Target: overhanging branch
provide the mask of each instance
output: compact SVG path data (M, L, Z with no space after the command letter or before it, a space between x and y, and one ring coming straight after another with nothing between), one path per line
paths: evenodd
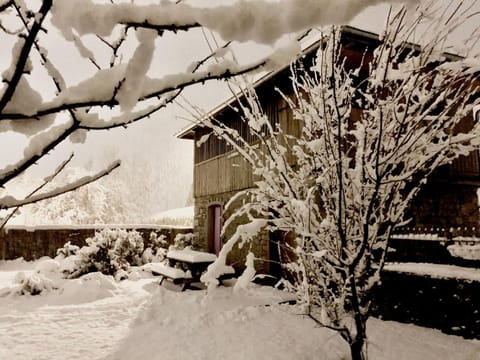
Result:
M115 161L106 169L101 171L94 175L90 176L86 176L72 183L70 183L62 187L59 187L48 192L32 196L26 199L21 200L14 198L10 196L0 198L0 209L8 209L17 207L38 202L44 200L55 197L62 194L73 191L83 186L93 182L111 173L115 169L120 166L120 161Z
M221 80L245 74L262 68L267 62L267 60L262 60L260 62L234 70L228 68L218 73L211 73L209 72L195 76L187 80L174 84L168 85L158 90L156 90L144 95L138 99L139 102L159 97L173 91L179 90L195 84L200 84L210 80ZM115 99L111 98L112 99L104 99L89 101L81 101L62 104L38 111L36 114L30 116L25 114L15 113L4 113L0 114L0 120L17 120L36 119L40 117L69 110L74 110L84 108L100 107L105 106L111 107L118 106L119 102Z
M69 157L58 166L51 175L45 178L44 179L42 184L38 186L28 194L25 198L26 199L30 198L37 193L42 189L56 177L71 161L74 155L73 152ZM19 210L21 206L16 206L10 214L0 221L0 229L1 231L8 222L15 214Z
M6 3L0 6L0 12L4 11L5 10L9 7L13 5L14 1L13 3L13 0L9 1Z
M194 23L178 25L172 24L153 24L146 22L121 22L119 23L128 27L132 27L136 29L141 28L156 30L160 34L165 31L170 31L175 33L179 31L187 31L191 29L201 27L200 23L194 22Z
M8 182L13 179L34 164L63 141L76 130L78 129L79 123L73 123L73 125L67 128L59 135L49 143L44 146L39 152L25 159L25 158L0 175L0 187L2 187Z
M52 5L52 0L44 0L41 7L29 32L18 58L13 75L8 81L7 87L0 101L0 114L12 98L23 73L31 50L39 31L42 27L43 22Z

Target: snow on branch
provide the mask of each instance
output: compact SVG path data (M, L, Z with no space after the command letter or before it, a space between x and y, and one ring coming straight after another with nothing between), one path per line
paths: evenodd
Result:
M41 1L41 8L29 8L25 2L1 2L2 15L9 16L8 6L12 6L17 20L15 27L21 26L20 30L7 32L13 42L11 64L2 74L4 82L0 102L0 120L6 120L3 129L21 133L31 138L22 159L0 171L0 187L27 169L59 144L78 131L108 129L129 124L149 116L174 100L186 86L210 80L223 79L261 69L274 68L289 62L298 50L298 46L277 52L272 58L241 66L229 60L218 61L218 54L213 54L205 59L197 62L192 73L171 74L159 79L152 79L146 76L155 48L155 41L159 34L137 15L160 14L167 3L146 7L129 4L118 6L109 4L105 6L87 1L53 2L53 11L51 0ZM43 20L51 14L54 22L57 15L67 21L62 28L65 37L75 45L81 56L91 60L95 64L94 75L75 86L68 87L63 70L51 61L46 47L42 46L43 36L39 34L50 26L50 21L43 27ZM88 27L108 48L112 55L109 68L101 69L95 58L96 54L83 41L82 36L85 32L79 31L74 20L69 24L68 16L72 16ZM110 44L111 39L103 38L103 32L95 30L95 22L105 25L118 15L127 17L118 23L123 26L118 40ZM43 66L43 71L52 81L56 94L53 100L45 102L35 83L35 75ZM134 32L139 43L133 55L124 63L118 49L127 38L127 30L133 26L137 27ZM56 115L63 112L69 113L70 121L52 128ZM119 107L120 115L101 118L100 111L105 114L104 107ZM175 19L170 17L173 25L170 29L181 29L181 24L175 24ZM210 65L205 62L215 57L215 63ZM106 12L117 9L105 18ZM31 53L35 48L39 56ZM184 12L184 7L174 11ZM85 13L94 16L81 16ZM138 20L142 25L136 24Z
M68 1L56 1L52 11L53 15L52 23L59 28L67 39L71 38L73 29L81 35L91 33L107 36L112 32L115 26L120 24L138 28L142 27L159 31L177 31L202 26L217 32L225 40L247 41L251 40L263 43L272 43L286 33L291 33L317 26L347 23L362 10L369 6L384 2L380 0L359 1L355 0L334 1L328 0L285 0L273 2L267 1L238 1L230 5L220 5L209 8L200 8L183 3L176 3L165 1L154 5L140 6L132 4L97 4L90 0L72 0ZM416 3L412 0L392 0L388 2L407 3Z
M0 186L2 186L20 174L34 164L41 158L50 151L65 140L78 129L79 123L75 122L70 122L70 123L58 125L34 136L27 147L24 151L24 157L14 164L6 166L4 169L0 169Z
M159 97L195 84L211 80L225 79L262 69L273 70L285 65L295 58L300 49L298 43L292 42L283 47L280 47L269 56L252 63L244 65L240 65L228 59L210 65L204 70L191 73L180 73L167 75L158 79L153 79L138 73L131 77L126 75L129 70L129 65L121 64L111 68L98 71L94 76L83 81L79 84L61 91L55 99L40 105L37 111L33 114L11 113L5 111L0 114L0 120L6 119L13 120L35 118L68 110L106 106L125 105L128 109L137 101L142 101ZM123 80L134 79L137 86L133 92L132 85L124 85ZM115 98L116 88L120 85L120 90Z
M18 46L14 50L18 49L18 56L14 56L12 62L12 75L6 78L4 74L2 74L4 81L8 84L0 100L0 114L2 112L9 102L14 94L19 83L22 75L24 73L27 62L28 62L30 53L36 38L42 26L44 20L52 5L52 0L44 0L41 7L38 12L38 14L25 39L20 37L18 40ZM9 75L7 71L7 76Z
M2 0L0 3L0 12L4 11L5 10L9 7L13 5L14 1L12 0Z
M25 198L26 199L31 197L41 190L48 184L53 181L54 178L61 173L70 162L73 158L74 154L72 153L68 158L58 165L54 171L48 176L44 178L42 183L29 193ZM21 206L16 206L4 219L0 220L0 230L4 228L4 227L8 222L17 212Z
M8 209L25 205L30 204L47 199L52 198L57 196L68 192L73 191L83 186L93 182L111 173L115 169L120 166L120 160L114 162L105 169L93 175L83 177L75 181L63 186L54 189L44 193L34 195L25 199L17 199L12 196L7 196L0 198L0 209Z

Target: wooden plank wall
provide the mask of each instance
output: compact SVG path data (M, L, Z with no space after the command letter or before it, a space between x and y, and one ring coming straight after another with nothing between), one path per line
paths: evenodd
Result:
M240 156L233 151L228 152L196 163L194 169L194 196L197 197L233 191L242 190L254 186L255 179L252 172L251 166ZM275 117L274 123L278 123L285 133L296 136L300 136L302 127L302 121L293 120L293 115L285 100L280 98L276 98L277 103L269 106L269 112L275 111L275 114L269 114L269 116ZM291 154L287 154L287 160L291 165L295 160ZM220 140L213 136L212 141L219 142ZM259 147L259 151L262 152L262 147Z
M470 178L468 177L476 178L480 175L479 152L474 150L473 152L466 156L461 156L453 161L450 165L450 177L461 177Z
M231 153L216 157L195 165L195 171L194 196L196 197L220 193L245 189L253 186L253 177L251 167L238 154Z

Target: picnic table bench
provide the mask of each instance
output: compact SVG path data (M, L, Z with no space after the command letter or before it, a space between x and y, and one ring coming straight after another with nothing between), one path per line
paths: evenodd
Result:
M192 283L199 282L202 274L207 270L208 266L214 262L217 258L215 254L187 249L181 250L169 250L166 255L166 263L157 263L151 271L161 276L160 285L162 285L166 279L167 280L174 284L179 286L181 291L186 290ZM234 275L234 270L232 267L228 267L228 271L223 278L224 278Z

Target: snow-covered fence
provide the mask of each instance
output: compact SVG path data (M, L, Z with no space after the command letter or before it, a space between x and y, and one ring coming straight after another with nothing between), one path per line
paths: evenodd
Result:
M389 251L387 255L387 261L408 261L438 263L462 265L466 266L477 265L479 260L478 256L463 257L459 255L469 250L480 248L480 229L475 227L444 227L440 228L426 227L406 227L398 229L390 238L389 243Z
M0 232L0 260L8 260L22 257L26 260L33 260L45 256L54 257L58 248L60 248L69 240L71 244L82 246L86 244L84 239L94 236L95 232L107 228L119 228L138 231L142 236L144 240L145 246L149 246L150 234L152 231L159 235L164 235L167 242L172 245L177 234L184 233L190 233L193 229L186 227L182 227L151 225L128 225L86 225L64 226L38 226L34 227L16 226L10 226Z
M398 228L392 238L416 239L419 240L432 240L436 241L453 240L460 237L476 237L480 239L480 227L459 226L441 227L424 227L421 226L417 227L406 227Z

